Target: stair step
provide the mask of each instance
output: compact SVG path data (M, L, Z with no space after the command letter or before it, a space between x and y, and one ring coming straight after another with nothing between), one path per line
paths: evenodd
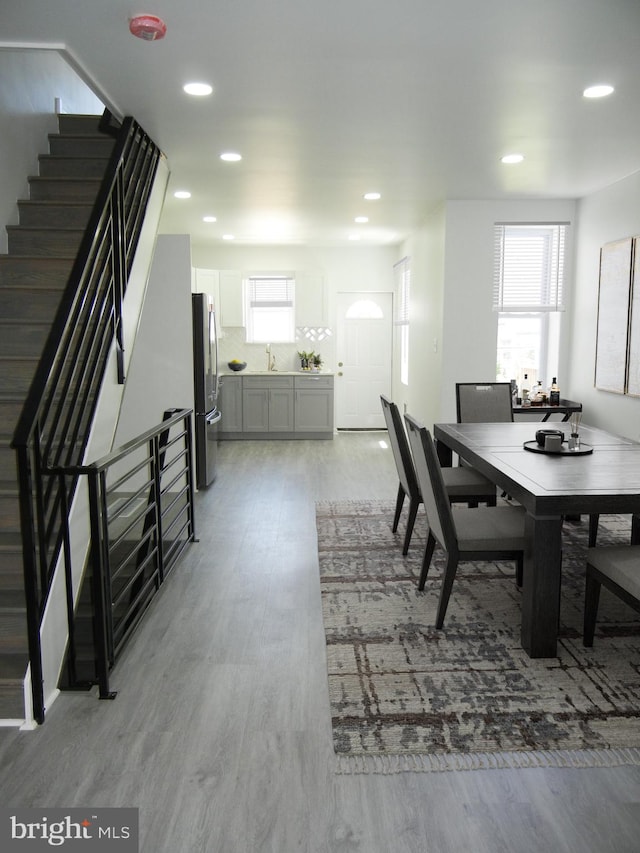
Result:
M62 290L67 282L75 260L74 256L63 258L50 258L27 256L4 255L0 254L0 287L9 284L14 288L21 287L45 288L50 289L56 287Z
M10 444L11 439L9 435L4 435L0 440L0 477L3 482L17 482L17 468L16 453ZM5 424L2 429L3 434L8 427L9 424ZM17 418L13 428L17 425Z
M111 137L100 134L93 135L88 133L74 134L58 134L49 134L49 150L52 155L65 156L96 156L108 159L111 155L116 141Z
M0 493L0 531L5 532L20 532L20 522L19 501L17 491L15 491L17 484L15 485L13 494L8 493L4 494Z
M0 394L5 395L22 395L26 398L38 361L38 359L7 359L0 360Z
M0 610L9 610L26 614L26 608L25 595L22 586L15 588L0 588Z
M25 227L19 226L7 226L8 244L9 254L40 256L74 257L77 253L84 234L84 229L61 228Z
M62 289L38 287L14 287L5 286L0 288L0 317L17 322L51 323L60 302L62 294Z
M0 439L0 479L3 482L17 482L18 472L16 460L16 453L11 444L11 436L7 435L3 435ZM9 428L10 424L2 424L2 433ZM14 426L14 430L17 425L17 420Z
M7 719L24 719L25 715L24 706L24 689L23 685L28 663L28 655L23 651L15 654L0 653L0 712L0 718Z
M82 157L69 157L57 155L44 154L38 156L39 170L39 175L46 178L51 177L57 177L61 178L74 177L103 178L110 158L88 156Z
M64 135L70 134L73 135L93 135L100 134L99 127L102 115L74 114L58 114L58 124L59 132Z
M94 205L88 202L37 200L19 200L18 205L19 211L20 225L28 227L86 228Z
M27 629L26 610L19 610L11 608L0 608L0 648L2 652L14 654L24 652L27 648Z
M75 178L62 178L30 176L29 181L30 196L31 200L59 200L63 199L94 202L101 186L101 179Z
M0 319L0 358L14 356L40 357L45 342L51 327L51 323L42 322L38 323L4 322Z
M8 445L12 437L24 404L22 400L15 397L8 396L0 397L0 448ZM0 471L0 481L7 479L4 474Z
M5 588L22 588L23 578L22 542L21 534L14 532L0 532L0 587Z

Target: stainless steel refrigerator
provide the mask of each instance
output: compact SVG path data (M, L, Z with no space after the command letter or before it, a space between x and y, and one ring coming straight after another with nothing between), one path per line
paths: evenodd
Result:
M218 389L217 340L216 321L213 299L209 294L192 294L194 387L195 411L195 439L196 487L200 489L209 485L215 480L218 434L218 424L222 415L217 407Z

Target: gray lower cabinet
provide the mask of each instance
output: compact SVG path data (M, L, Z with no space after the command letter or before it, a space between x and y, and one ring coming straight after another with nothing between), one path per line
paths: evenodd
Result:
M300 375L225 375L221 376L219 405L222 415L219 439L333 439L334 404L333 399L333 376L308 374Z
M294 382L292 376L270 377L261 377L245 376L243 380L243 432L252 433L291 432L294 428Z
M333 432L334 414L334 403L333 376L326 376L310 374L294 378L295 398L295 431L304 433Z
M218 433L232 433L241 432L243 427L242 421L243 415L243 387L242 378L238 375L224 375L220 377L219 388L218 406L221 412L221 419Z

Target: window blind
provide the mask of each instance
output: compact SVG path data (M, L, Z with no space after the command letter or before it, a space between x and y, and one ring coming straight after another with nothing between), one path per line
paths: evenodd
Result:
M249 277L249 303L252 308L292 308L294 303L294 279L285 277Z
M494 227L494 269L493 310L501 312L554 312L564 310L563 291L565 246L567 223L544 223L530 224L496 223Z

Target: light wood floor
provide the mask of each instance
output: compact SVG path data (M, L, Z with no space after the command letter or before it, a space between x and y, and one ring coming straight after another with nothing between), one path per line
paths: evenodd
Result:
M44 726L29 734L0 729L0 803L4 806L132 806L140 809L141 849L145 853L268 853L458 853L464 849L480 853L636 853L640 848L640 768L490 770L370 776L335 776L333 766L314 524L314 501L329 499L395 498L397 483L390 451L379 448L383 433L343 433L331 442L227 442L220 446L218 480L197 502L199 541L165 587L112 674L117 700L100 702L92 694L63 694L49 710Z

